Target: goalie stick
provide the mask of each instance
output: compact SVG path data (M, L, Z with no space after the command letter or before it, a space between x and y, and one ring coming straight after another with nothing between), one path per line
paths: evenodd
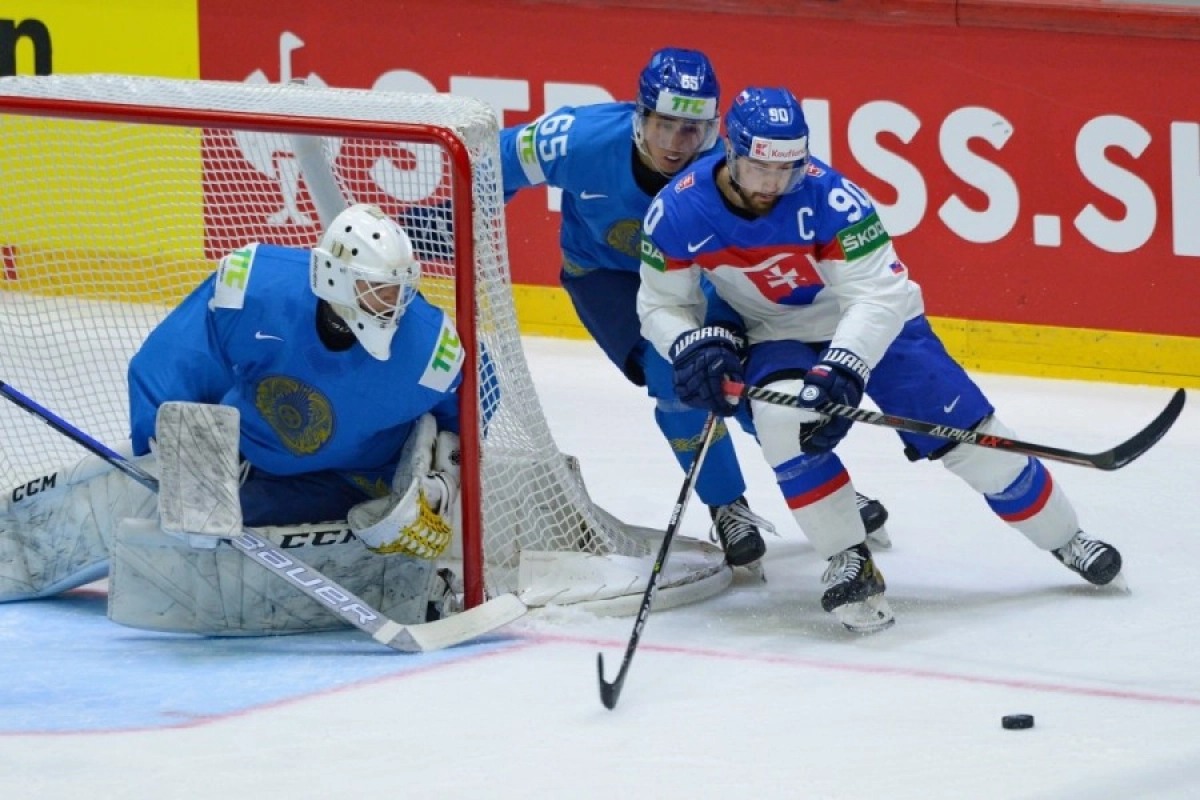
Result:
M1172 426L1184 407L1186 396L1184 389L1177 389L1166 407L1146 426L1127 440L1110 449L1091 454L1042 445L951 426L912 419L830 402L814 410L822 414L848 418L855 421L908 432L928 435L961 443L1024 454L1109 471L1120 469L1135 460L1158 442ZM726 380L724 386L725 394L782 406L799 407L799 400L797 396Z
M710 413L705 422L696 454L686 474L655 561L651 570L631 635L617 677L610 683L605 680L603 653L598 654L597 662L600 695L603 705L610 710L615 708L655 596L659 577L668 557L671 544L682 519L695 480L709 449L718 424L716 415Z
M388 618L342 586L286 553L246 528L239 534L228 538L231 544L245 556L289 583L345 621L391 649L408 653L419 653L443 649L470 641L493 631L523 616L528 609L515 595L505 594L470 609L434 622L405 625ZM54 429L104 460L139 484L156 493L159 487L157 478L73 426L6 383L0 380L0 394Z

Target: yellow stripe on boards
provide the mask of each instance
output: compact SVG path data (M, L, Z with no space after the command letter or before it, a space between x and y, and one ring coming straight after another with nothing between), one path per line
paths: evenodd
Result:
M931 323L949 350L967 369L1017 375L1176 387L1200 388L1200 338L976 321L931 317ZM561 288L523 285L513 287L521 333L571 339L590 339L574 311L568 296Z

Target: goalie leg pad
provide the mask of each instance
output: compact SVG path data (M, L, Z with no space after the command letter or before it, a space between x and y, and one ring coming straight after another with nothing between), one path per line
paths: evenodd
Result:
M220 636L251 636L302 633L346 629L347 624L328 609L224 542L212 549L197 549L164 532L151 520L128 520L117 528L110 580L108 615L114 622L141 629ZM344 587L401 625L427 622L430 605L445 602L434 562L400 556L382 557L371 552L344 526L308 525L259 529L254 533L269 539L300 566L308 566Z
M48 597L102 578L108 573L111 543L117 522L124 517L154 517L156 509L155 495L101 459L89 457L73 466L25 485L17 500L11 496L7 508L0 512L0 602ZM138 459L138 466L154 472L153 457ZM36 483L40 489L36 493L27 490Z

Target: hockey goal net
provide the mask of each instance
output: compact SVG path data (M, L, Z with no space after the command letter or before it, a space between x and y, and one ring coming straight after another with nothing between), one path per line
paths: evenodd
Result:
M501 591L516 591L531 605L584 603L600 613L633 613L662 534L624 524L591 502L575 461L559 453L542 412L522 348L508 267L495 114L480 101L447 95L389 93L307 86L82 75L2 78L0 87L0 378L113 447L129 439L125 367L145 336L170 308L212 271L221 255L253 241L312 248L330 216L351 202L375 203L410 226L424 265L422 293L453 316L468 357L463 388L463 497L461 541L456 542L468 605ZM13 488L79 460L78 446L9 406L0 408L0 487ZM730 580L718 550L695 540L680 539L660 584L660 604L685 602L718 593Z

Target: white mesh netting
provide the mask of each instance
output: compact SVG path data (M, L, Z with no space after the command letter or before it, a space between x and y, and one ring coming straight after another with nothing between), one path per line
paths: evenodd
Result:
M455 185L471 187L473 264L455 251L454 238L427 229L414 233L424 265L423 294L453 315L461 332L470 325L493 373L480 373L481 408L494 407L481 447L482 568L489 593L520 589L531 603L607 600L640 593L655 542L651 532L626 526L591 503L575 465L559 453L540 407L522 350L508 268L495 116L488 106L468 98L312 87L91 75L0 78L0 378L112 447L129 438L124 369L147 332L231 250L254 240L299 247L315 246L321 232L322 180L329 178L340 203L371 202L412 225L446 228ZM8 404L0 404L0 485L9 488L79 460L79 446ZM663 587L704 582L728 572L709 547L684 544ZM451 132L470 157L469 182L454 180L455 160L445 145L424 135L430 125ZM455 306L456 271L472 270L476 285L470 309ZM299 151L316 143L326 175L317 177Z

